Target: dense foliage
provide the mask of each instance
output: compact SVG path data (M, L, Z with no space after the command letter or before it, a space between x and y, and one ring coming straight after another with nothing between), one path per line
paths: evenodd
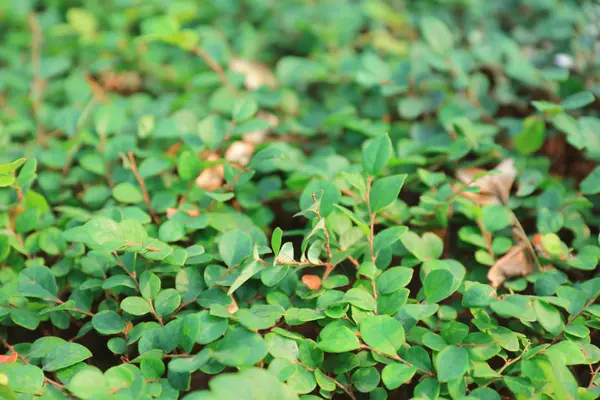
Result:
M0 329L0 396L9 399L319 399L597 399L600 395L599 305L600 141L600 7L594 1L556 0L272 0L7 0L0 5Z

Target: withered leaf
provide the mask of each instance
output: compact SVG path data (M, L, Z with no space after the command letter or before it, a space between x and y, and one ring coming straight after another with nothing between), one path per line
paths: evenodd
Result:
M247 89L254 90L264 86L271 88L277 87L278 83L277 79L275 76L267 66L258 62L246 60L238 58L232 58L228 66L231 70L245 75L244 83Z
M322 284L321 279L319 276L308 274L302 276L302 281L310 290L315 291L320 289Z
M508 201L511 189L517 174L513 159L506 159L496 166L494 170L500 173L485 175L475 180L476 176L487 171L479 168L465 168L456 170L456 178L470 187L479 187L479 193L472 193L464 192L460 194L480 205L504 204Z
M487 277L493 287L497 288L504 283L507 279L519 276L524 276L533 273L533 263L531 259L527 248L525 244L520 244L515 246L514 246L502 257L498 259L488 272Z

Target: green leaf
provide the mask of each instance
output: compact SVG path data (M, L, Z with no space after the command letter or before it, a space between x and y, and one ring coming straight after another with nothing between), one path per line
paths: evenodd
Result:
M370 191L369 198L371 208L371 212L376 212L392 203L398 196L407 176L405 173L400 175L395 175L378 179L374 183Z
M24 269L19 273L18 280L18 284L19 292L24 296L45 299L57 299L58 290L55 278L50 269L44 266L33 266Z
M342 301L349 303L359 308L366 310L371 311L375 310L377 304L375 300L371 294L362 289L354 288L347 291L344 296Z
M452 33L446 24L442 21L434 17L426 16L421 19L421 30L425 39L435 52L442 54L449 52L453 45L453 37Z
M40 392L44 383L44 376L43 372L39 367L32 365L15 365L14 368L7 369L2 371L8 379L8 382L11 389L18 393L32 394L32 395ZM0 390L0 397L2 397L2 393Z
M255 168L264 163L265 162L270 161L276 159L284 159L284 154L278 148L272 147L266 147L255 154L251 159L249 165L250 167Z
M468 286L462 298L462 305L469 308L484 307L488 306L491 302L495 300L494 296L495 292L494 288L489 285L485 284L478 283L474 283L470 286Z
M334 204L338 203L341 197L340 191L338 187L330 181L322 180L312 180L305 188L300 197L300 208L304 210L310 209L309 216L315 214L313 209L315 206L315 202L313 198L313 193L317 201L317 205L320 211L321 217L326 217L334 210Z
M228 295L232 294L241 286L250 279L256 274L266 267L254 260L249 263L248 262L242 271L233 283L228 291Z
M115 312L108 310L104 310L106 311L101 311L94 315L92 319L92 326L100 333L104 335L108 335L117 334L124 330L126 326L125 322L121 316Z
M232 115L234 120L238 122L244 121L250 118L255 115L258 110L258 106L256 102L253 98L247 96L240 99L235 102Z
M92 357L92 354L86 347L76 343L66 343L52 350L43 360L43 370L51 372L68 367Z
M378 370L372 366L367 368L360 368L356 370L352 376L352 382L354 386L359 392L366 393L372 392L379 384L380 380L380 376Z
M317 382L314 373L311 371L309 371L301 365L297 365L292 375L288 378L286 382L290 389L296 393L301 394L306 394L311 392L315 389Z
M421 261L435 260L442 256L443 249L443 241L436 235L427 231L421 238L415 233L410 231L403 234L401 239L402 244L416 257Z
M198 125L198 130L199 136L202 141L207 148L211 150L214 150L220 145L224 138L227 130L226 124L224 120L218 116L214 115L210 115L202 120Z
M252 254L252 243L248 234L242 231L236 230L238 231L231 231L224 234L219 241L218 247L220 256L228 267L232 267L238 264Z
M182 180L189 181L196 178L200 173L202 169L202 163L199 157L195 155L192 151L183 151L180 155L177 161L177 168L179 176Z
M360 323L360 329L361 335L365 343L374 349L390 355L395 355L404 342L404 330L402 325L398 320L386 315L367 316Z
M178 308L181 303L181 296L177 290L168 288L170 289L165 289L160 292L154 301L154 307L158 315L162 317L167 316L171 314Z
M119 224L107 217L99 216L92 219L85 224L84 227L85 232L92 241L107 251L113 251L119 249L127 243L127 240L124 235Z
M140 292L142 296L145 300L150 300L156 298L160 291L161 287L161 281L159 277L155 274L148 271L142 273L139 279L139 284Z
M394 292L401 288L406 286L412 279L413 273L413 269L408 268L404 267L394 267L386 270L377 278L376 285L377 292L380 294L389 294Z
M267 347L265 342L259 334L251 332L244 328L238 326L230 329L226 334L224 338L215 343L214 352L214 358L222 364L227 366L238 367L251 366L262 360L267 354Z
M122 310L130 314L137 316L141 316L146 314L150 312L151 310L150 304L144 298L135 296L130 296L122 300L120 306Z
M174 242L178 241L184 238L185 234L185 228L183 224L179 220L171 219L166 221L160 226L158 234L160 240L167 243Z
M264 369L258 368L249 368L237 373L230 373L222 374L210 380L209 384L212 396L208 400L230 400L243 399L280 400L297 400L298 396L286 385L278 381L277 377Z
M405 383L409 382L416 373L416 368L405 364L396 363L385 366L382 372L382 380L384 384L387 389L392 390L396 389Z
M274 230L271 237L271 246L273 250L275 257L277 257L279 253L281 246L283 233L282 229L278 227L274 229Z
M381 171L387 164L392 155L392 144L389 137L387 134L381 135L369 141L364 148L362 154L362 163L364 172L369 175L374 175Z
M163 157L150 157L145 159L140 163L139 168L139 173L142 178L147 179L158 175L171 169L173 165L170 159Z
M600 193L600 166L597 166L580 184L581 192L586 195L591 195Z
M499 205L489 205L483 207L482 212L482 219L485 229L490 232L494 232L498 231L507 227L511 224L512 220L512 213L508 211L506 207Z
M465 348L452 345L446 347L441 351L440 351L435 359L435 367L437 371L439 381L443 383L462 378L467 371L469 363L469 357L468 352Z
M136 187L130 183L126 182L117 184L112 191L113 196L117 201L128 204L135 204L139 203L143 201L143 196L141 191Z
M317 368L314 372L317 384L319 385L319 387L330 392L335 390L336 386L335 382L321 371L321 370Z
M278 334L272 333L268 333L265 337L265 339L269 353L276 358L285 359L294 362L298 361L298 356L299 350L298 345L296 341L292 339L286 338Z
M17 169L25 163L27 159L25 158L20 158L12 162L5 164L0 164L0 174L10 174L17 170Z
M523 154L532 154L541 148L544 142L546 130L544 120L539 119L536 117L529 117L524 120L524 126L523 130L515 136L514 141L516 149Z
M427 274L423 283L424 292L428 302L432 303L436 303L450 296L454 292L448 283L454 281L454 276L450 271L443 269L437 269Z
M401 237L404 233L408 231L408 228L404 226L396 226L388 228L381 231L376 234L373 243L373 250L375 254L379 253L383 249L388 248L395 244Z
M16 179L13 175L1 174L0 175L0 187L7 187L11 186L15 183Z
M317 343L317 348L329 353L342 353L355 350L360 348L360 341L350 329L342 326L335 326L335 324L329 324L319 334L320 339Z
M594 102L595 99L592 93L586 91L582 92L576 93L565 98L560 105L564 110L574 110L582 108Z
M227 331L228 323L226 319L211 315L209 311L205 310L198 313L191 314L186 316L183 328L184 334L192 337L194 342L203 345L211 343L221 337Z
M561 318L560 312L553 306L542 301L538 300L534 302L534 307L536 314L537 318L537 322L548 332L553 335L557 335L564 330L564 325Z
M86 368L76 372L67 384L67 389L76 396L82 399L88 399L107 397L109 392L109 387L104 376L101 371L95 368Z

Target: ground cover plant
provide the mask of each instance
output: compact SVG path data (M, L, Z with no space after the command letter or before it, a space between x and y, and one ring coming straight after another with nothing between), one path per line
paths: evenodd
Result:
M0 398L10 399L400 399L597 399L600 395L599 303L600 151L600 6L592 0L434 0L404 1L297 0L143 1L16 0L0 3L0 342Z

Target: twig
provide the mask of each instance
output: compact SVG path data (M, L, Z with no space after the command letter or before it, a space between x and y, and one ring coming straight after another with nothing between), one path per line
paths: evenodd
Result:
M367 206L370 218L369 227L369 233L368 240L370 252L371 261L373 264L376 262L377 256L374 252L374 227L375 223L376 213L372 211L370 201L370 192L373 179L370 175L367 179L366 196L365 194ZM374 280L370 278L373 294L373 298L377 301L378 294L377 296L376 284ZM377 306L374 312L377 313Z
M488 253L492 259L493 260L495 260L495 256L492 247L492 236L485 228L483 224L483 222L481 218L477 218L477 224L479 228L486 243L486 245Z
M74 138L76 141L81 133L83 126L90 114L90 112L95 103L95 99L96 98L92 97L83 110L77 122L76 127ZM71 167L73 160L73 155L79 150L80 146L79 144L75 144L67 153L67 159L63 168L62 173L62 182L65 179Z
M140 175L138 171L133 152L129 150L128 156L130 163L130 168L134 174L139 185L140 185L142 192L144 201L153 219L156 224L160 224L160 220L155 212L152 207L149 195L145 185L145 181Z
M319 208L315 206L315 212L319 221L323 220L323 226L322 230L324 234L325 238L325 248L327 255L327 261L325 264L326 269L323 275L323 280L327 279L335 267L330 261L332 257L332 254L329 233L325 225L325 219L321 216ZM316 194L313 191L312 198L314 203L317 204Z
M0 337L0 340L5 348L9 351L13 353L17 354L17 356L24 364L29 365L29 363L27 359L21 355L16 351L15 352L14 346L10 345L3 337ZM60 390L64 390L64 386L61 384L49 378L45 377L44 376L44 381L51 384L55 386Z
M335 379L325 374L323 374L325 378L329 379L333 382L351 398L349 399L356 400L356 398L352 392L342 384ZM315 369L309 367L303 363L299 361L295 363L303 367L307 370L311 372L315 372Z
M589 380L588 388L592 388L596 376L600 371L600 364L599 364L596 369L591 372L591 373L590 382Z
M543 272L543 268L538 258L535 250L529 238L526 233L526 232L518 219L514 213L513 214L513 219L516 226L520 231L531 255L535 262L537 268L539 272Z
M516 358L509 360L506 361L503 367L502 367L496 372L500 375L501 375L503 371L511 365L515 363L520 360L528 349L532 342L528 342L523 350ZM500 378L494 378L483 386L483 387L487 387Z
M139 283L138 285L136 274L134 270L134 272L130 272L125 266L122 260L116 251L113 251L113 256L114 254L117 260L117 263L127 274L130 278L134 280L139 290Z
M368 244L369 242L371 260L374 264L376 260L376 256L374 253L374 231L375 217L375 213L372 212L370 202L370 195L371 185L373 180L371 176L367 177L366 197L366 201L368 210L370 217L370 230L368 238Z
M315 212L319 220L323 220L323 230L325 238L326 250L326 252L329 260L330 259L332 258L332 253L330 243L330 239L329 234L325 225L325 222L323 217L322 217L318 208L316 208ZM313 200L315 203L317 202L315 193L313 191L312 196Z
M74 307L65 311L71 311L81 313L91 317L95 316L94 315L94 313L87 311L84 310L77 307ZM65 302L59 299L47 298L45 300L53 302L60 305L64 304Z
M150 307L151 312L154 317L159 323L160 325L164 327L165 326L163 321L162 319L157 313L152 303L152 300L149 300L147 301Z
M42 29L36 17L35 13L30 13L28 19L29 27L32 33L31 52L32 74L33 72L32 83L30 93L34 118L37 120L37 134L41 136L42 128L39 118L39 110L41 105L43 94L43 90L46 82L40 78L41 74L40 59L42 36Z
M600 296L600 292L599 294L590 299L586 305L578 312L570 317L564 327L554 338L551 343L551 344L555 344L560 338L563 334L566 329L574 322L574 320L578 318L585 310L596 302Z
M214 59L210 54L200 47L198 45L192 49L192 53L202 58L205 63L216 73L220 80L234 95L234 96L239 97L239 93L236 87L230 82L225 73L221 65L217 62Z
M401 362L408 366L412 367L424 374L429 376L433 376L432 372L427 371L418 367L411 363L405 360L401 357L396 354L397 355L388 354L380 351L369 346L365 344L361 344L361 348L369 350L374 352L382 356Z

